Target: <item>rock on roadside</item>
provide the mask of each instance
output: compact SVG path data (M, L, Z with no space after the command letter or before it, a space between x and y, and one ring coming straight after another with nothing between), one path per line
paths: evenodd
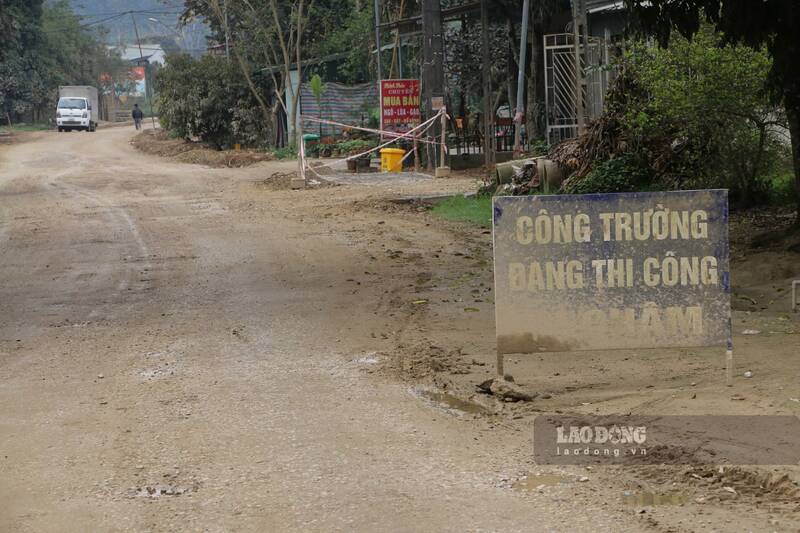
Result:
M501 399L515 401L529 401L533 400L535 396L528 393L523 390L516 384L505 379L495 378L492 382L489 388L491 394Z

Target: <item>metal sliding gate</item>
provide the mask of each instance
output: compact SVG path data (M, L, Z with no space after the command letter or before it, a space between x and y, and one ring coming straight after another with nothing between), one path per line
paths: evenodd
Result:
M581 100L576 97L576 78L574 38L572 33L544 35L546 127L547 141L551 145L578 135L578 107L581 103L585 122L598 117L602 114L605 94L609 86L611 73L605 67L608 55L607 47L601 39L589 38L587 48L581 36L579 51L581 71Z

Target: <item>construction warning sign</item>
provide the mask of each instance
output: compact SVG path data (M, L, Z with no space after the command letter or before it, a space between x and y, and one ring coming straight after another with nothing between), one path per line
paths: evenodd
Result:
M727 190L702 190L670 192L508 197L494 197L494 235L496 327L499 353L526 353L599 349L704 346L726 345L730 339L730 295Z
M391 79L380 81L380 97L381 129L389 131L405 131L420 123L420 84L418 79Z

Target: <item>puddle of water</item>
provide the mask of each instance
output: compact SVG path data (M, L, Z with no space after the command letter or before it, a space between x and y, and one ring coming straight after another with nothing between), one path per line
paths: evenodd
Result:
M475 403L461 399L451 394L442 392L426 390L415 390L413 393L423 398L446 408L470 414L487 414L490 412L484 407Z
M540 488L550 486L555 486L562 483L567 483L571 480L566 476L555 474L542 474L538 475L530 475L523 479L518 480L511 485L513 490L530 491L537 490Z

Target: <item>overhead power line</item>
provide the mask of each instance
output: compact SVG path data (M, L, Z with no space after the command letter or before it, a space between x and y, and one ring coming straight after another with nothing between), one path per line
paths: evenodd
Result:
M112 12L98 13L94 13L90 15L85 15L77 14L78 16L85 17L108 16L124 15L135 14L181 14L184 12L181 10L174 10L178 8L174 8L170 10L136 10L122 11Z
M108 17L100 20L88 23L79 24L78 27L81 28L87 28L108 22L120 18L125 15L116 15L114 16ZM73 26L71 27L67 27L59 28L48 30L44 30L41 32L47 34L54 33L58 33L68 31L72 31L76 28Z
M87 28L95 26L131 15L142 14L140 15L163 14L179 14L182 12L174 11L156 11L140 10L138 11L129 11L116 13L99 20L83 23L78 26L81 28ZM55 33L67 31L72 31L75 27L65 27L51 30L43 31L43 33ZM100 15L92 15L96 17Z

